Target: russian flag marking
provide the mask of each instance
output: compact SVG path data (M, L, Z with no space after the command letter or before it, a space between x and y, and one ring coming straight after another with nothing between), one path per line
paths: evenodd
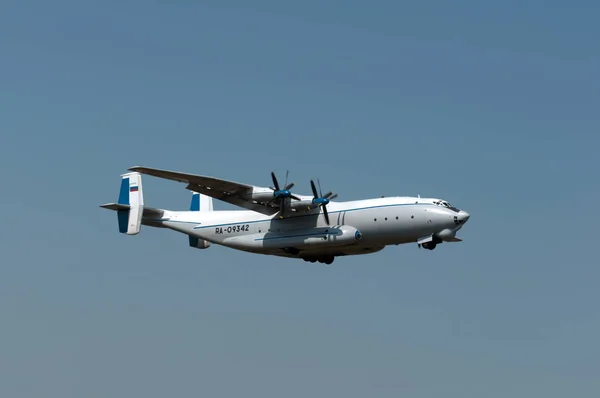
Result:
M131 186L130 188L130 192L137 192L138 190L138 186Z

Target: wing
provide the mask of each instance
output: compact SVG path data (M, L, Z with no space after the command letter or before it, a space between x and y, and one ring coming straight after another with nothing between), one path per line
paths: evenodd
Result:
M268 188L259 187L225 180L212 177L191 174L137 166L129 169L129 170L156 177L180 182L188 184L186 188L222 201L267 215L274 215L280 210L276 203L270 203L268 198L272 197L272 191ZM264 201L259 199L265 197Z

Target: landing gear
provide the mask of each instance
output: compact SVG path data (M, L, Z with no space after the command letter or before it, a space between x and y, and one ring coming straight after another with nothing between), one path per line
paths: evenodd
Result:
M424 248L430 250L434 250L436 248L437 244L434 242L427 242L420 245Z
M326 257L320 260L319 261L328 265L332 264L334 260L334 256L328 256L330 257Z
M334 256L328 256L326 257L321 257L317 258L313 257L309 258L303 258L304 260L305 261L313 263L317 262L322 263L329 265L333 263L335 258Z
M438 236L434 235L432 235L432 236L426 239L420 239L420 241L426 240L422 243L419 243L419 241L417 241L418 245L419 248L423 248L429 250L434 250L439 243L440 245L443 241Z

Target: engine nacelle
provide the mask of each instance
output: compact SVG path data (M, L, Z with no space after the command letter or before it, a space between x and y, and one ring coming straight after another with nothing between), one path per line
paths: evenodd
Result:
M189 243L190 247L193 247L199 249L205 249L209 247L210 247L211 243L205 240L195 237L189 236Z
M260 203L264 203L269 201L273 199L274 193L274 191L269 189L261 188L254 188L251 193L246 197L248 197L252 200Z
M288 206L292 209L299 211L307 211L315 209L319 207L319 205L312 202L312 200L303 200L299 201L291 201Z

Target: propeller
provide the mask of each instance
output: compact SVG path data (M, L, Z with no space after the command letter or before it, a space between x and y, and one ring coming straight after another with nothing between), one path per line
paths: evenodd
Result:
M321 184L319 179L317 179L319 189L318 193L314 181L310 180L312 190L314 198L312 199L312 203L321 207L322 207L325 220L328 226L330 223L326 205L332 200L338 196L337 194L333 194L333 192L329 192L322 196Z
M289 190L296 184L292 182L288 184L287 181L288 181L289 171L287 171L286 174L285 184L282 190L280 186L276 176L274 172L271 172L271 176L273 181L274 187L270 187L274 192L273 199L287 198L291 198L297 200L301 200L300 198L292 194Z
M284 215L286 199L289 198L296 200L301 200L300 198L290 192L290 190L295 184L292 182L288 184L289 169L286 173L285 183L282 190L280 185L274 172L271 172L271 175L274 187L270 187L273 191L273 198L268 202L270 203L276 200L280 200L280 214Z

